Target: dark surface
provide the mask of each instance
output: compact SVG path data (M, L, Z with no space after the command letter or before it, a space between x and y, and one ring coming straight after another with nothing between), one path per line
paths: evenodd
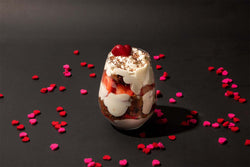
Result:
M180 1L176 0L140 1L123 0L97 1L67 1L63 0L51 1L26 1L0 0L0 90L5 96L0 102L0 167L55 167L84 166L83 157L90 157L106 166L119 166L117 161L126 157L131 167L142 167L150 166L153 159L159 159L164 167L202 167L221 166L244 167L250 165L250 148L244 145L245 139L250 138L250 111L249 102L245 104L240 104L231 99L224 97L225 89L221 88L221 81L223 77L207 71L207 67L211 65L218 67L222 66L228 70L231 78L239 85L238 90L243 97L250 99L249 22L249 1L243 0L230 0L222 1L204 0ZM113 46L118 43L127 44L145 49L153 56L160 53L166 54L166 58L157 62L153 60L153 66L157 63L163 65L163 70L155 72L157 88L162 91L163 97L158 100L157 104L170 111L165 111L169 121L169 125L158 132L149 122L149 129L155 130L149 138L141 138L137 136L120 132L110 125L101 114L97 101L100 79L106 56ZM217 129L202 127L202 121L207 120L214 122L219 117L227 118L229 112L235 113L242 121L238 124L241 132L235 133L223 128ZM179 127L176 122L181 120L178 116L191 110L197 110L199 114L199 122L196 127L184 129ZM166 146L166 151L153 151L151 155L146 155L136 149L138 143L143 143L147 144L160 141ZM28 143L22 143L18 136L18 131L11 124L11 119L17 119L26 126L26 131L32 140ZM57 88L53 93L43 94L39 92L40 88L48 86L51 82L68 87L65 92L59 92ZM54 120L66 120L69 124L66 128L67 134L59 134L49 123ZM37 117L38 125L31 126L26 115L34 110L38 109L43 113ZM73 77L65 78L62 74L62 65L67 63L71 65ZM168 99L175 96L176 91L182 91L185 95L175 104L169 104ZM56 111L57 105L62 105L68 113L67 117L61 118ZM161 82L157 79L166 70L171 77L165 82ZM90 70L79 66L81 61L94 64L95 68ZM220 145L217 141L220 136L228 137L227 145ZM60 149L54 152L49 149L49 145L55 142L60 145ZM105 153L112 156L111 162L103 162L102 157ZM89 94L84 96L79 93L80 88L88 89ZM166 136L170 134L175 134L177 138L173 143ZM94 79L87 77L90 72L96 72L98 76ZM30 79L33 74L39 75L41 80L35 81ZM80 49L80 55L76 56L72 53L74 49Z

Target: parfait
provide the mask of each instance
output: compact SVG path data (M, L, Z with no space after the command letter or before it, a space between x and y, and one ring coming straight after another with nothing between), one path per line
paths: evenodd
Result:
M119 128L127 130L139 128L141 126L152 116L155 103L155 84L153 71L152 67L150 63L150 55L144 50L126 45L116 45L111 51L108 55L106 61L100 85L99 94L99 103L102 114L115 126Z

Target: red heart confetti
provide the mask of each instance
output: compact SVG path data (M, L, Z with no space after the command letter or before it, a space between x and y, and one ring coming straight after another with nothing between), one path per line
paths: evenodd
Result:
M19 121L17 120L12 120L12 122L11 122L13 126L16 125L20 124L19 123Z
M148 154L152 151L151 150L150 148L143 148L143 150L142 151L146 154Z
M246 146L250 146L250 139L246 139L244 145Z
M158 70L163 68L162 67L161 65L156 65L156 69Z
M245 103L246 101L246 99L244 98L240 98L239 101L241 103Z
M33 112L35 115L39 115L41 113L40 110L33 110Z
M238 101L240 98L240 96L239 95L235 95L234 98L234 100Z
M233 121L236 123L240 122L240 119L236 117L235 118L234 116Z
M25 129L24 125L22 124L18 125L16 128L18 129L16 130L21 130Z
M194 110L190 112L191 114L195 116L196 114L197 116L198 112Z
M182 121L180 125L183 126L189 126L189 122L187 121Z
M144 132L142 132L138 135L142 138L145 138L146 137L146 133Z
M67 89L65 88L67 87L61 86L59 87L59 91L63 91Z
M50 88L51 87L55 88L56 86L56 84L50 84Z
M208 71L212 71L216 69L212 66L210 66L209 68L208 66Z
M229 121L224 122L223 125L222 123L223 127L228 127L229 123Z
M88 75L92 78L95 78L96 76L96 74L94 73L92 73Z
M227 90L226 93L228 96L232 96L234 92L232 91Z
M169 135L168 138L173 141L176 140L176 136L174 135Z
M60 129L61 127L61 125L60 124L56 124L54 127L56 128L54 129Z
M27 142L30 141L29 137L27 136L23 137L22 140L23 142Z
M158 143L154 142L152 144L155 149L158 148L159 148Z
M0 98L3 98L5 96L2 94L0 94Z
M88 64L87 68L88 66L89 70L90 68L94 68L94 65L92 64Z
M52 126L58 125L60 123L57 121L53 121L51 122Z
M159 58L162 59L160 58L165 58L165 55L163 54L159 54Z
M87 63L86 62L82 62L79 64L83 67L87 65Z
M79 50L75 50L72 52L76 55L79 55Z
M38 80L39 78L39 76L37 75L33 75L32 78L32 80Z
M47 88L43 88L39 91L42 93L46 93L47 92Z
M65 109L63 107L59 106L56 108L57 112L63 111Z
M232 132L238 132L239 131L239 127L235 126L234 126L230 128Z
M102 164L97 162L95 162L95 166L93 167L102 167Z
M224 83L222 85L223 88L227 88L229 85L230 84Z
M104 155L103 158L103 160L111 160L111 156L107 155Z
M66 111L62 111L58 114L62 117L65 117L67 115Z
M141 150L145 148L145 145L143 144L138 144L137 147L137 149Z
M67 122L65 121L61 121L60 125L63 127L63 126L67 126Z
M217 121L218 123L222 124L224 121L224 119L222 118L218 118Z

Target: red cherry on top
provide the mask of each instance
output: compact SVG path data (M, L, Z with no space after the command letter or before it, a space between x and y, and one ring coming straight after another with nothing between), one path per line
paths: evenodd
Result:
M114 56L129 56L131 54L131 50L132 50L130 45L121 45L119 44L115 46L114 47L111 51Z

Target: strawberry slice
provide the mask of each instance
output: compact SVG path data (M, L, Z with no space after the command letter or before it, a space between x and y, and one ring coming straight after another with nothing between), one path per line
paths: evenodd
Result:
M115 87L114 89L115 83L111 77L107 76L105 70L102 77L102 81L104 85L105 85L107 90L108 90L108 93L113 92L115 92Z
M132 90L131 91L130 86L126 86L119 84L118 83L116 90L116 94L127 94L131 96L135 95L134 94Z

